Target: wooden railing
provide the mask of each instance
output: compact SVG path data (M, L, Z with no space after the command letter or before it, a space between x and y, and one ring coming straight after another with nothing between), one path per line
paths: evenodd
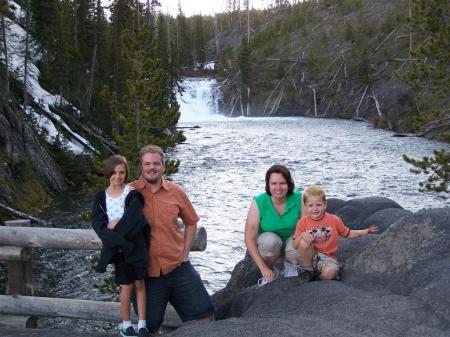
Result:
M80 250L101 250L101 242L93 230L87 229L68 229L44 227L30 227L30 220L5 221L6 226L0 226L0 261L6 261L8 270L7 289L7 295L0 295L0 325L13 327L30 328L37 327L37 316L52 317L61 317L103 321L120 321L119 302L110 302L60 298L34 297L32 265L32 248ZM207 238L206 230L202 227L198 227L191 251L202 251L206 250ZM175 310L169 305L166 310L163 326L170 327L178 327L181 322Z

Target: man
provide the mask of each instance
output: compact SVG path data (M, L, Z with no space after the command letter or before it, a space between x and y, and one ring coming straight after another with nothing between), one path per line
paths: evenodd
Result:
M151 227L149 255L149 276L145 281L147 296L147 327L152 334L159 329L164 317L165 310L168 302L172 304L183 322L194 320L213 320L214 308L207 292L198 274L189 261L189 254L196 231L197 223L199 218L186 194L178 185L166 180L162 176L165 170L163 150L156 145L147 145L141 149L139 153L141 161L141 175L139 179L130 184L144 195L145 203L143 212ZM178 216L182 219L185 225L184 235L178 224Z

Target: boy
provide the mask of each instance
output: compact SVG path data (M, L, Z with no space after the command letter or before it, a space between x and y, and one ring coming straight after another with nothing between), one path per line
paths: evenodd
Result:
M298 221L294 235L293 242L293 248L299 250L302 268L299 268L299 278L300 282L309 282L314 276L315 271L319 274L319 278L325 280L338 279L339 264L336 258L336 253L338 249L338 238L341 236L350 239L366 236L370 233L374 233L378 232L378 226L373 225L366 229L360 230L352 230L345 226L340 218L325 211L327 205L325 192L320 186L310 186L303 192L303 200L308 216L303 217Z

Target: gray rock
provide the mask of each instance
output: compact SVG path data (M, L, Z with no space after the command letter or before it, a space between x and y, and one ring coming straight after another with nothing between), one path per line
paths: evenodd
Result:
M231 317L231 308L232 298L243 289L247 288L256 284L261 275L260 271L247 252L244 259L237 263L226 286L226 287L212 295L212 300L216 309L216 314L215 312L216 319L223 319Z
M438 314L450 321L450 252L449 248L450 236L450 208L424 210L405 217L392 225L368 245L360 253L349 258L345 265L345 282L353 286L384 294L393 293L416 297L428 305Z
M439 336L450 336L450 323L437 315L424 304L417 300L400 295L392 294L381 296L363 290L350 287L342 282L334 281L323 281L297 285L295 278L278 279L272 283L260 288L253 288L242 291L240 295L234 299L233 306L242 310L240 317L209 323L194 323L183 326L170 334L170 336L212 336L217 337L224 336L318 336L344 336L349 337L372 336L382 337Z
M326 210L328 213L335 214L337 210L344 206L344 205L346 202L347 201L337 198L328 198L327 201L327 206Z
M231 279L226 288L218 294L216 304L227 319L206 324L194 323L186 325L171 333L171 336L344 336L404 337L417 336L450 336L450 251L447 246L450 241L450 208L424 210L414 214L400 213L401 208L387 207L385 213L374 212L373 218L388 219L403 215L382 233L356 239L341 239L338 258L342 265L341 281L316 281L298 286L296 278L281 278L260 288L254 285L258 275L256 267L248 256L236 266ZM378 203L384 205L394 203L388 199ZM363 217L355 212L357 218ZM366 210L360 207L360 213Z
M380 210L388 208L394 208L403 209L400 205L394 201L388 198L384 197L367 197L365 198L358 198L347 201L342 207L337 210L335 214L340 217L345 224L352 229L363 229L363 222L370 216L374 213Z
M8 104L0 100L0 194L0 201L9 204L13 203L15 186L14 175L14 167L23 160L28 160L32 166L36 177L39 181L48 191L55 192L62 191L66 186L64 178L59 171L57 165L46 150L45 146L40 143L39 138L28 123L23 121L16 112L12 110Z
M411 211L399 208L387 208L378 211L369 216L362 224L362 228L367 228L372 225L378 225L380 234L385 230L392 224L405 216L412 214Z

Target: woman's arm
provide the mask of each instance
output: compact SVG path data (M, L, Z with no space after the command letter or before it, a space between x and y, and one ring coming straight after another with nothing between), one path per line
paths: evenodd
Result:
M269 282L272 280L272 269L268 267L258 250L257 243L257 236L259 228L260 222L260 217L258 208L255 201L253 201L250 207L247 217L245 227L244 237L246 246L250 255L258 267L264 279Z

